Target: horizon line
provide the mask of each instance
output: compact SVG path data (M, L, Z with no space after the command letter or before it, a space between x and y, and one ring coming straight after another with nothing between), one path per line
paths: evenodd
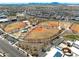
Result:
M76 2L34 2L22 3L24 2L20 3L18 2L12 3L14 2L10 3L7 3L3 2L5 3L0 3L1 4L25 4L36 3L50 3L48 4L52 3L56 3L67 4L79 4L79 2L75 3Z

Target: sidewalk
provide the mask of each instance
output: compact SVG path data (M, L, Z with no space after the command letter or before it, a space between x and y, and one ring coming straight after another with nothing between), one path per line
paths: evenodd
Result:
M14 44L15 45L11 45L13 46L23 53L25 53L27 55L28 54L30 58L31 56L32 58L32 56L25 51Z

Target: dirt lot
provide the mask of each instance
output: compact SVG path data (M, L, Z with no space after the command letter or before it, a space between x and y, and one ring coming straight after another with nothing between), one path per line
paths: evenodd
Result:
M79 32L79 24L73 24L70 29L74 32Z
M4 31L9 32L13 31L14 30L23 28L27 25L23 22L15 22L17 23L13 23L8 25L4 28Z
M43 39L44 40L51 37L52 36L58 33L60 31L58 29L54 28L50 29L42 28L38 27L40 28L36 28L29 33L26 38L27 39L34 39L32 40Z

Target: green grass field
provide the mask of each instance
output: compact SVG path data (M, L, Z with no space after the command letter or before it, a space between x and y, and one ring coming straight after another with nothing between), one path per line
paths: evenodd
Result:
M79 40L79 35L66 35L63 37L67 40L72 40L70 41Z

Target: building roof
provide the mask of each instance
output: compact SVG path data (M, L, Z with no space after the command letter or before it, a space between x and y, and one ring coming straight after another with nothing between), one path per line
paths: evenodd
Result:
M8 18L4 19L0 19L0 22L10 21L7 19Z

